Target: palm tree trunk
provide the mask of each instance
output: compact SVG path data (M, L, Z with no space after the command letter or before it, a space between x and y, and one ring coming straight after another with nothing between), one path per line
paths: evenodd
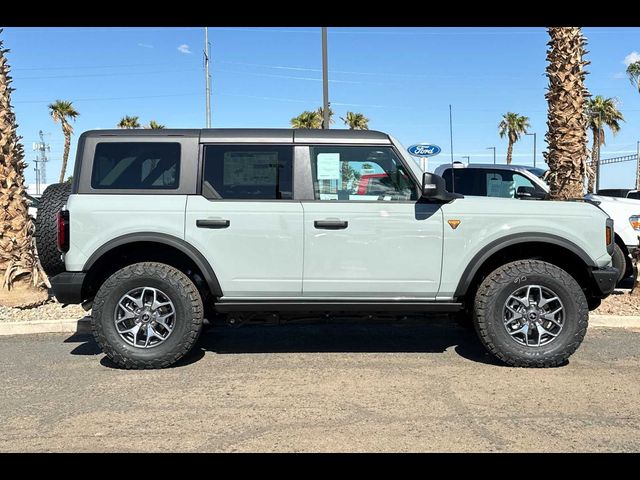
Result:
M70 134L63 127L63 132L65 136L65 143L63 155L62 165L59 179L59 183L63 183L65 179L65 174L67 166L68 159L70 148Z
M597 173L598 164L597 151L597 139L598 135L596 130L592 128L593 137L593 141L591 155L591 171L587 172L588 180L588 193L594 193L595 180Z
M548 103L547 123L549 128L546 136L548 151L543 154L550 171L548 176L550 189L550 198L555 200L577 198L583 197L588 151L587 117L585 113L585 100L589 94L584 83L586 72L583 67L588 63L583 58L586 42L579 27L549 27L550 42L547 57L548 64L546 74L549 81L549 88L545 96Z
M11 104L11 79L5 55L6 51L0 39L0 206L0 280L0 305L15 306L40 303L47 298L46 291L35 288L41 284L43 273L37 260L33 238L34 229L32 221L29 217L25 194L24 164L24 151L19 139L15 117Z
M509 141L507 153L507 157L506 161L509 166L512 162L513 143L512 141L511 141Z

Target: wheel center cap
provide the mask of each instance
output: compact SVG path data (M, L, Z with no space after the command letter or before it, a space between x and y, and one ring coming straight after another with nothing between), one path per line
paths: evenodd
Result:
M534 321L538 319L538 313L534 311L532 311L528 313L528 316L529 320Z

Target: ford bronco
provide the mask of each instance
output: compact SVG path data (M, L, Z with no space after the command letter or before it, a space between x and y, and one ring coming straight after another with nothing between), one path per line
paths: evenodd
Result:
M612 292L619 272L611 266L614 243L613 222L601 209L591 203L562 201L506 202L493 198L464 197L447 191L442 177L423 172L393 136L376 131L258 129L104 130L86 132L80 136L72 185L63 184L49 194L64 203L57 214L57 256L48 266L59 271L50 279L55 296L60 303L79 303L91 311L94 338L112 361L125 368L159 368L169 366L189 352L199 336L205 315L228 315L235 319L257 314L390 314L456 312L471 316L480 340L490 353L511 366L546 367L562 364L579 346L586 332L589 311Z

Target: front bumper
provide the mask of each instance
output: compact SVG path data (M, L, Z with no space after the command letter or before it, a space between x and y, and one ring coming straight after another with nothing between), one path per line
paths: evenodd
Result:
M616 285L618 277L618 269L613 267L607 267L603 268L594 268L592 271L594 282L594 289L593 293L596 298L604 298L612 293Z
M63 304L78 304L82 303L82 288L86 274L83 272L63 272L49 279L52 287L53 293L57 301Z

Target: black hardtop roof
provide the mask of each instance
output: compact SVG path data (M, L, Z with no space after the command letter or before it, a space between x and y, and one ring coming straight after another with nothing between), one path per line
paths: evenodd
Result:
M247 143L251 142L270 143L363 143L390 144L390 137L383 132L372 130L324 129L285 129L221 128L219 129L116 129L90 130L83 133L82 137L119 136L123 137L154 136L199 137L201 142L240 142Z

